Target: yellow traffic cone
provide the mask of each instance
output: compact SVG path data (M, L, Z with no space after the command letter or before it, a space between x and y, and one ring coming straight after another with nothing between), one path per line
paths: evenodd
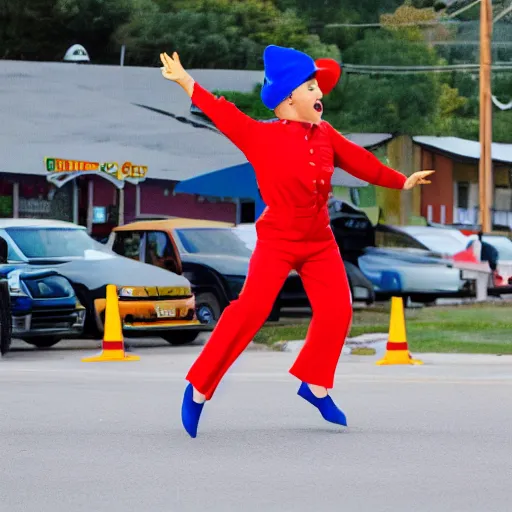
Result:
M392 297L391 306L391 312L389 332L385 355L382 360L377 361L376 365L422 365L422 361L413 359L409 351L406 335L405 319L403 301L402 297Z
M85 358L82 359L82 362L102 362L125 361L133 361L140 360L140 356L125 353L121 322L117 292L117 287L114 285L107 285L106 294L104 333L102 344L102 351L99 355Z

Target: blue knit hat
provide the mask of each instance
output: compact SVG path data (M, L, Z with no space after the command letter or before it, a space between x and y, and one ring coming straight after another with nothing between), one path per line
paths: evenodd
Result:
M266 107L273 110L292 93L295 89L314 76L318 82L323 94L328 94L335 86L341 76L341 67L334 59L319 59L315 61L308 55L292 48L288 48L272 45L266 47L263 57L265 70L264 82L261 92L261 99Z

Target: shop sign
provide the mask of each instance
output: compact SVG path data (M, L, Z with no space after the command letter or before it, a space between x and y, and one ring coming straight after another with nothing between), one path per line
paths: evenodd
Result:
M132 181L130 180L140 181L145 179L148 171L148 166L135 165L130 162L125 162L120 166L115 162L108 162L104 163L64 159L45 157L45 164L46 170L53 175L74 174L84 174L91 173L100 174L104 173L121 182L125 180Z

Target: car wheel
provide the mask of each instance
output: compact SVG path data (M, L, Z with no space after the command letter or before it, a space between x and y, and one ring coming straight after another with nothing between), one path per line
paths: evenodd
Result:
M161 337L170 344L174 346L185 345L193 342L198 336L200 332L194 331L171 331L168 333L162 333Z
M195 298L197 319L203 324L215 324L219 319L221 312L221 308L217 297L212 293L205 292L197 294Z
M10 349L12 337L12 326L11 307L9 290L7 282L3 281L0 284L0 353L3 357Z
M55 336L36 336L29 338L23 338L23 341L36 347L40 349L49 348L60 342L62 338Z

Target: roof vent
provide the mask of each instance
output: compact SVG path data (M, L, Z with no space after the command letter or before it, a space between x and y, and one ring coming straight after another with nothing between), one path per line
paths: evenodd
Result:
M81 63L90 62L90 58L86 50L82 45L78 44L74 44L67 50L63 59L64 61L69 62Z

